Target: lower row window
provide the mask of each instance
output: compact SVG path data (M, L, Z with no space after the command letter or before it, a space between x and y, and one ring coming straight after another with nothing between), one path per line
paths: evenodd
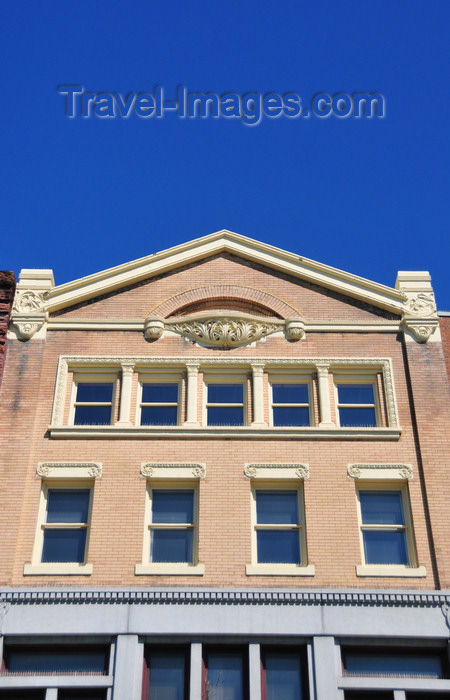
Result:
M202 700L249 700L249 659L247 646L204 646L203 654ZM307 678L306 655L304 647L289 647L283 648L261 647L261 666L262 700L305 700L309 699ZM173 648L167 649L147 647L145 655L144 680L144 700L187 700L189 696L189 656L188 647Z

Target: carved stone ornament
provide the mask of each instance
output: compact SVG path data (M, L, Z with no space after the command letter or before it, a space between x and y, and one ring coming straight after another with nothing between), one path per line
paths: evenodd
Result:
M43 293L28 289L23 291L17 290L12 310L11 321L11 326L16 332L20 339L27 340L34 336L43 326L47 319L48 315L46 311Z
M249 478L254 478L258 477L262 478L270 476L276 478L280 478L287 475L290 477L295 477L303 479L306 479L310 477L309 464L293 463L251 463L244 466L244 474ZM284 470L284 474L280 473Z
M382 463L355 463L353 464L349 464L347 470L348 476L352 478L368 478L375 477L374 471L382 474L381 478L396 478L413 479L413 474L412 467L406 464Z
M37 477L78 478L98 478L102 476L102 465L97 463L72 462L64 463L60 462L39 463L36 470Z
M438 319L419 319L403 318L402 324L406 330L410 332L419 343L426 343L432 334L438 326Z
M250 316L230 312L225 315L192 316L178 317L167 320L157 317L148 317L144 323L144 336L149 340L155 340L161 337L164 330L171 331L183 336L188 339L207 347L220 347L225 348L243 346L254 342L274 333L284 331L291 340L299 340L305 336L305 327L301 319L293 319L281 320Z
M434 295L433 292L415 292L411 293L407 293L407 300L405 304L405 315L408 315L422 318L427 317L435 316L437 312Z
M141 476L148 478L152 477L156 478L160 477L161 478L173 477L178 478L206 478L206 468L204 464L198 463L142 463L140 469Z
M34 313L37 311L45 311L45 305L43 293L30 290L17 292L14 302L12 312L22 314Z

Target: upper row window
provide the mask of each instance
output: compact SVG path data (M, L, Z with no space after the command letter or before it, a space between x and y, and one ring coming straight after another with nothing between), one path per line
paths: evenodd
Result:
M341 427L376 427L382 425L381 399L376 374L357 378L335 376L335 423ZM246 375L226 378L205 375L203 425L219 427L242 426L248 425L252 406ZM274 427L305 427L315 425L316 421L313 398L313 387L311 381L274 376L269 378L268 390L269 406L269 423ZM136 424L144 426L173 426L183 424L182 381L180 377L175 380L160 381L156 378L151 380L141 379L138 389L138 402ZM110 425L114 423L117 388L117 378L109 375L100 380L90 381L89 377L75 378L71 422L75 425Z

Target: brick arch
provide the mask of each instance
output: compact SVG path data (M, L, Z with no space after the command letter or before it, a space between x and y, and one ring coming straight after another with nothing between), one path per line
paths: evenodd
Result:
M190 313L212 307L212 302L217 307L240 308L240 310L261 315L277 316L281 318L298 317L300 312L280 299L264 291L252 288L235 285L211 285L187 290L170 298L153 308L149 313L166 318L173 315L182 314L185 308Z

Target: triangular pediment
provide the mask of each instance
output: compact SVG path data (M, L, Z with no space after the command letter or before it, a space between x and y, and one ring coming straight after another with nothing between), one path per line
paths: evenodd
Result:
M249 261L314 284L400 315L403 309L404 295L398 290L369 280L244 236L225 230L217 232L109 269L54 287L45 293L45 306L49 312L60 310L124 288L129 286L175 270L222 253L228 253Z

